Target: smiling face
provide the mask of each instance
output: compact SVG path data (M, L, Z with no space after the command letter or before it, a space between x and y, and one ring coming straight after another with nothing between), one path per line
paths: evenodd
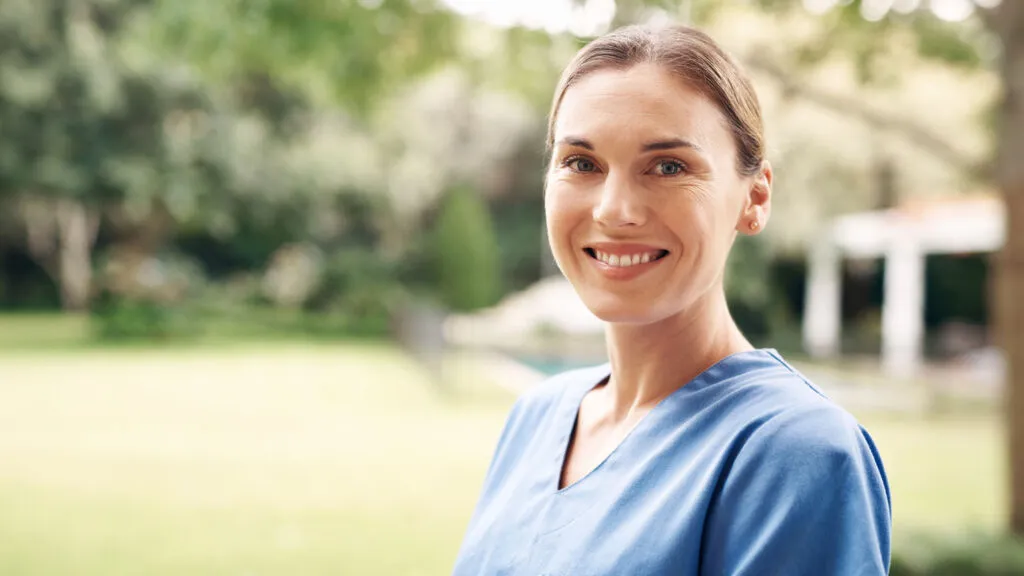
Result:
M770 168L747 178L738 173L736 143L720 110L700 93L653 64L640 64L624 70L606 69L590 73L569 88L559 107L553 133L553 154L546 187L546 213L549 239L556 261L590 311L607 322L646 324L697 311L720 288L726 259L737 231L748 233L762 229L768 215L771 177Z

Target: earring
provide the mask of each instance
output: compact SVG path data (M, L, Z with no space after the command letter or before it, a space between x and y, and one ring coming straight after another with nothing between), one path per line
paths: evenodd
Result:
M760 228L760 224L758 220L754 220L750 222L749 226L750 230L755 232Z

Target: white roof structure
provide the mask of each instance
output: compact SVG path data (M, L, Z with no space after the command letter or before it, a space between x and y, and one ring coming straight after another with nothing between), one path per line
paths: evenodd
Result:
M1003 201L996 196L986 195L972 198L907 203L895 209L846 215L834 220L828 232L829 239L851 257L875 257L884 255L892 244L907 236L925 253L963 253L995 251L1001 247L1005 238L1005 218Z
M838 354L841 325L841 262L843 257L885 257L886 269L882 312L883 366L893 373L904 376L913 373L921 362L924 331L924 263L926 254L945 253L985 253L999 250L1005 241L1006 214L1004 204L998 196L988 194L973 197L911 202L890 210L852 214L838 218L830 223L811 247L803 330L805 347L812 356L826 357Z

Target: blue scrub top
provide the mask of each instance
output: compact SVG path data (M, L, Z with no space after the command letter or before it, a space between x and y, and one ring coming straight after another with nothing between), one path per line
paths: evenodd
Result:
M506 421L454 568L453 576L657 576L664 575L723 576L874 576L887 574L890 558L891 504L888 483L879 454L865 429L772 350L754 350L727 357L663 400L644 417L614 451L591 472L567 488L558 489L562 465L583 396L610 376L608 365L562 373L528 392L517 401Z

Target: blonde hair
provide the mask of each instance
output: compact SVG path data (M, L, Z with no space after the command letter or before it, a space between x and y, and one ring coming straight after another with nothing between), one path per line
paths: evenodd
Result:
M734 137L738 149L737 170L741 175L750 176L759 172L764 162L765 150L764 128L760 104L752 84L744 71L713 39L701 31L682 25L657 28L635 25L620 28L594 40L579 51L563 72L557 88L549 117L547 144L549 149L553 146L554 130L560 106L568 89L587 75L604 69L625 70L639 64L648 63L658 65L708 98L716 105L724 116Z

